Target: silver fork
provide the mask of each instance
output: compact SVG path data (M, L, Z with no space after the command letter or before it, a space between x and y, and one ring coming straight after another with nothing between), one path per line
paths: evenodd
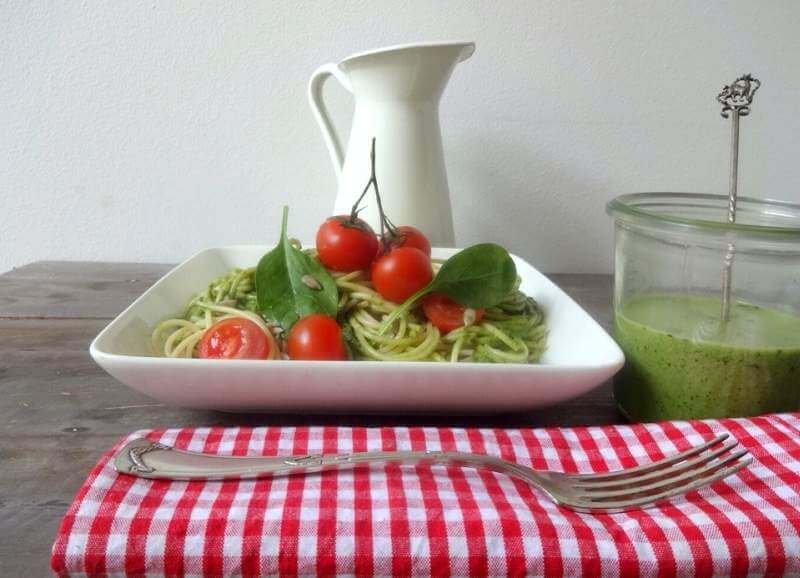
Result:
M723 434L700 445L650 464L603 473L575 474L536 470L492 456L459 452L421 451L370 452L346 454L263 457L218 456L182 450L141 438L129 442L115 455L114 466L117 472L152 479L194 480L248 479L273 476L307 474L325 470L351 468L359 464L380 462L453 464L499 472L524 481L541 490L559 505L581 512L615 512L648 507L669 498L690 492L734 474L752 462L746 449L734 450L739 442L722 443L729 437Z

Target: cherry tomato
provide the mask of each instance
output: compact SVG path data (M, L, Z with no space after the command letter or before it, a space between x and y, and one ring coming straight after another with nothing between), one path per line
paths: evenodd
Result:
M268 359L270 352L270 341L261 328L254 322L245 318L237 317L231 317L219 321L206 330L198 345L197 351L201 358L218 359Z
M419 249L429 257L431 256L431 246L429 241L425 235L417 228L410 226L400 226L394 230L398 233L390 242L390 247L413 247ZM379 253L386 252L382 241Z
M424 253L415 247L398 247L392 249L387 253L378 257L373 264L371 272L372 283L378 293L387 300L399 303L403 302L416 292L426 286L434 278L430 258Z
M316 237L316 247L319 259L326 267L337 271L348 272L368 269L377 254L379 245L376 235L370 226L364 221L357 218L353 220L347 215L330 217L319 228Z
M288 354L290 359L297 360L344 360L348 358L347 351L342 336L341 330L334 318L319 314L311 314L299 320L291 329L288 336Z
M425 315L429 321L443 333L447 333L465 325L464 315L467 308L460 305L449 297L443 294L438 293L434 293L424 298L422 304ZM475 309L475 318L473 323L478 323L486 312L482 309Z

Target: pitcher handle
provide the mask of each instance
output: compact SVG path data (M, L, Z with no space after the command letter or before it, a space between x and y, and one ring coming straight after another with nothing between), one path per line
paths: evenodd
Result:
M352 89L350 81L336 63L328 63L315 70L310 79L308 89L309 102L313 113L319 125L333 165L337 180L341 179L343 160L343 154L340 139L332 122L327 108L324 103L322 89L325 81L330 76L335 77L345 89L352 93Z

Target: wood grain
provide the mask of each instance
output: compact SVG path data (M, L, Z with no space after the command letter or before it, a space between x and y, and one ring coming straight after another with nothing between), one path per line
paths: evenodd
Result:
M228 414L167 407L122 385L97 367L88 355L88 343L109 321L170 268L166 265L108 263L38 262L0 276L0 394L0 468L0 576L48 576L49 553L58 523L83 480L98 458L122 436L138 429L218 425L348 425L361 426L414 425L480 427L518 427L592 425L621 422L607 384L573 401L541 411L495 416L437 416ZM611 277L602 275L555 275L551 277L606 328L611 322Z
M170 269L170 265L124 263L66 262L44 261L20 267L0 276L0 317L67 318L113 318L166 272Z

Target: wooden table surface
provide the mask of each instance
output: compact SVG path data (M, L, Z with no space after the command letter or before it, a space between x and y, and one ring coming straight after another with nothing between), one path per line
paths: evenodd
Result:
M98 368L88 355L89 342L118 313L169 269L169 265L113 263L37 262L0 275L0 428L0 550L0 576L46 576L49 572L49 556L56 529L73 496L100 455L124 435L141 428L223 425L277 425L326 424L376 426L393 424L520 427L621 423L622 419L612 401L609 383L577 399L553 408L528 413L497 416L444 416L240 415L166 407L126 387ZM551 277L607 329L611 322L611 276L572 274Z

